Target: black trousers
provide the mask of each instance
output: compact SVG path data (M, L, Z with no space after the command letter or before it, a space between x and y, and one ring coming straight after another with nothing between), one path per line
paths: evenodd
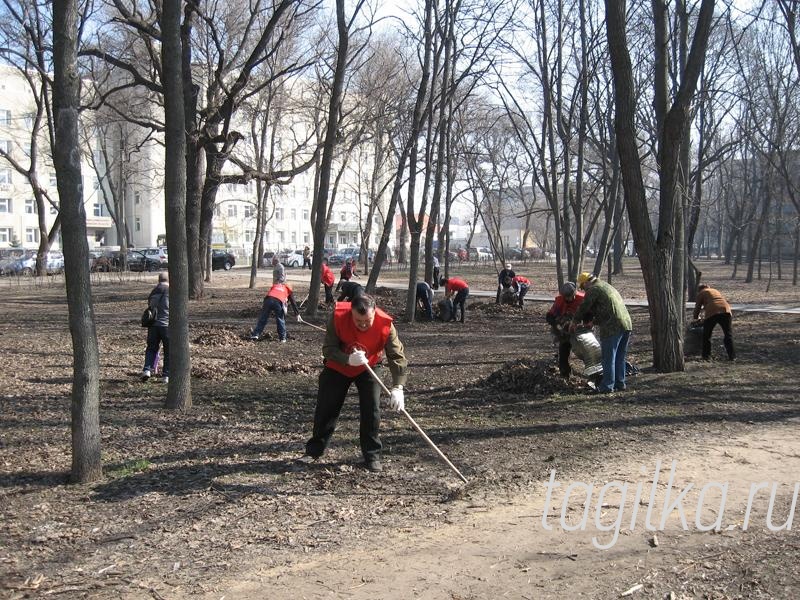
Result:
M571 370L569 359L571 351L571 343L569 338L566 338L566 340L562 339L559 343L558 352L558 362L560 375L564 377L569 377Z
M319 386L312 437L306 444L306 454L315 457L321 456L327 447L335 429L349 387L354 381L358 390L360 414L360 442L362 453L366 462L380 458L380 453L382 446L379 436L380 414L380 397L381 387L367 370L352 379L326 366L319 376Z
M329 286L324 284L325 296L325 300L326 304L331 305L334 301L333 294L332 289L333 291L333 285Z
M453 313L451 318L452 322L457 320L458 309L460 305L461 311L461 315L460 320L462 324L465 320L465 302L469 295L469 290L467 287L466 289L462 289L457 292L453 300Z
M722 329L724 337L723 343L730 360L735 359L735 354L732 335L732 315L729 313L719 313L703 320L702 359L710 358L711 352L711 336L714 328L718 323Z

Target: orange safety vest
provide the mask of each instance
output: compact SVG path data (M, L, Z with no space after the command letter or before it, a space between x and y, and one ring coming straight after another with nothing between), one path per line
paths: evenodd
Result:
M351 302L337 302L333 320L335 329L342 351L349 354L356 350L362 350L366 353L370 367L382 361L384 348L389 338L392 324L392 318L376 306L373 324L367 331L361 331L356 327L351 315ZM325 365L348 377L353 378L367 370L364 366L353 366L328 359Z
M450 278L446 286L446 291L460 291L468 288L467 282L461 279L457 278Z
M332 286L335 280L335 277L332 271L327 265L322 265L321 279L323 284L327 286Z
M292 294L292 290L290 286L285 283L275 283L270 289L267 294L268 297L272 297L278 299L282 304L286 304L288 297Z

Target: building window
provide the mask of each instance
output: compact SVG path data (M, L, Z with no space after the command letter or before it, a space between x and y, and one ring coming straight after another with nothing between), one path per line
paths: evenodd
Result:
M351 244L356 245L358 241L357 234L355 234L355 233L351 235Z
M141 193L139 192L135 192L134 195L134 202L137 206L138 205L141 203Z
M26 243L39 243L39 228L26 228L25 233Z
M279 242L283 243L285 240L285 234L283 231L279 231L278 233L279 237Z
M136 232L140 232L141 230L141 217L137 216L136 218L135 216L135 230Z
M0 198L0 213L12 213L12 200L9 198Z
M51 205L49 209L49 211L51 215L55 215L58 214L58 209L54 206Z
M0 244L7 244L11 242L12 237L11 228L0 228Z
M10 155L11 149L11 142L8 140L0 140L0 151L1 151L7 155Z
M254 242L255 236L255 231L251 230L245 230L244 235L245 242L250 243Z
M339 236L339 243L342 245L347 245L347 234L345 233L341 233Z
M296 209L292 208L290 212L291 220L295 221L297 218L297 213Z
M264 234L264 239L265 243L268 243L270 238L270 232L268 231L267 230Z
M308 221L309 219L309 210L305 209L302 212L302 217L304 221Z
M36 203L34 199L27 199L25 202L25 214L38 214Z
M214 215L217 217L220 217L221 215L221 208L219 205L215 205L214 211Z
M344 223L347 222L347 213L345 212L341 212L340 215L340 222Z
M49 186L52 187L57 187L57 178L56 174L53 172L49 174Z
M328 239L328 242L330 246L334 246L335 244L335 237L332 235L330 235Z
M12 184L12 175L10 169L0 169L0 184Z
M100 187L100 182L98 178L94 178L93 183L93 188L94 190L98 190Z
M0 125L10 126L11 122L11 110L0 110Z
M308 234L307 232L303 234L303 240L304 244L308 244L310 243L310 239L309 232Z
M283 212L283 208L276 208L275 211L275 219L279 221L283 220L284 213Z
M94 203L93 206L93 215L96 217L100 217L104 216L104 208L103 204L99 203Z
M291 235L291 242L295 245L297 241L297 237L296 232L292 232Z
M227 213L228 217L236 217L237 215L237 206L234 204L229 204L228 207Z
M244 208L244 217L246 218L250 218L254 217L255 213L255 207L251 205L245 205Z

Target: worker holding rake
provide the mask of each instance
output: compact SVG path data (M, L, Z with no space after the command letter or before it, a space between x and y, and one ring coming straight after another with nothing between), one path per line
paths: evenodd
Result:
M324 367L319 377L319 387L312 436L306 445L306 453L300 460L305 463L310 463L322 456L335 430L337 421L349 388L354 382L358 390L360 414L360 442L365 468L372 472L381 472L381 442L379 436L381 383L371 370L386 356L393 383L387 407L397 411L404 411L404 386L407 376L407 361L391 317L375 306L374 300L369 295L359 295L350 302L337 302L334 313L328 322L323 347Z

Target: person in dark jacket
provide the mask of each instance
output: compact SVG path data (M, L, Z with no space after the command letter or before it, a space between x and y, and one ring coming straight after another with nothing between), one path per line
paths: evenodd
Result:
M148 301L149 306L156 309L156 321L147 328L147 342L143 372L141 377L142 381L148 381L156 369L156 363L160 346L163 346L163 365L162 374L164 384L169 382L169 285L167 272L160 272L158 279L158 283L149 294Z
M510 287L515 276L516 276L511 263L506 263L504 269L499 272L498 277L498 282L496 298L496 304L500 304L502 293Z
M428 320L433 320L432 304L433 300L433 292L431 287L426 281L419 281L416 286L416 301L421 302Z
M352 301L358 296L365 294L365 289L358 283L350 281L346 281L341 284L340 294L336 302L348 301Z

